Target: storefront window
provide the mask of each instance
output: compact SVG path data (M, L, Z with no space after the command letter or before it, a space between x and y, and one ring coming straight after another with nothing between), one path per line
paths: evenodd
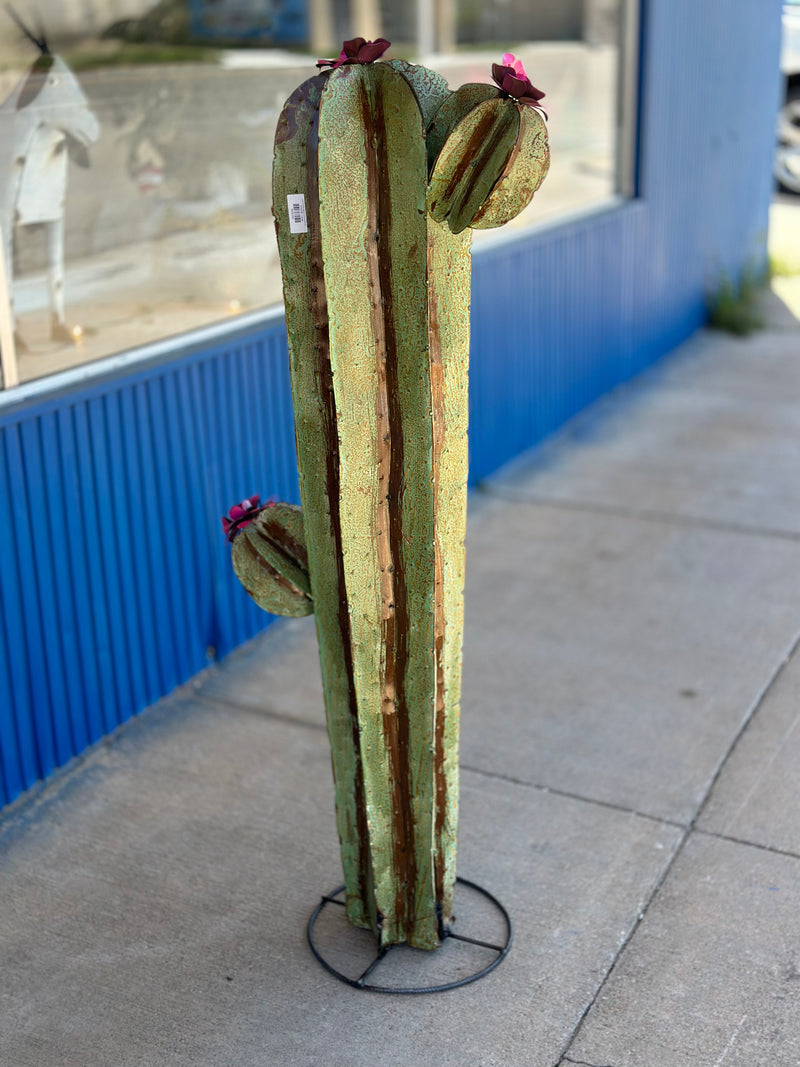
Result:
M414 61L420 55L455 87L467 81L489 81L491 63L507 50L522 58L535 84L546 91L553 164L549 178L515 226L531 225L605 200L619 190L618 91L622 0L481 0L430 0L401 10L370 0L280 0L269 5L255 0L51 0L42 21L24 22L29 7L0 12L0 218L4 271L0 272L4 383L6 387L171 336L281 301L280 270L270 208L270 175L275 121L288 94L314 71L314 59L337 52L341 39L358 34L391 38L393 55Z

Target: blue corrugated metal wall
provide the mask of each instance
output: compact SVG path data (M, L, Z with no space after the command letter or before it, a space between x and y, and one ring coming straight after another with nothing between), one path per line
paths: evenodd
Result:
M6 802L82 750L264 626L266 617L237 586L219 519L234 502L254 492L298 501L292 415L283 319L269 326L159 364L149 364L35 404L0 414L0 577L4 622L0 636L0 800Z
M0 637L0 805L9 801L77 753L262 627L266 619L234 581L218 518L234 501L254 492L298 499L283 323L279 318L182 354L129 367L70 390L27 402L0 396L0 585L4 622ZM674 347L704 320L703 293L718 270L736 271L749 256L762 255L770 193L770 158L778 93L780 0L648 0L644 10L643 82L638 200L480 250L474 255L471 399L471 479L476 481L547 434L587 403Z
M477 254L473 262L471 476L479 479L550 432L596 396L634 374L682 341L705 320L705 295L725 272L735 276L746 262L763 259L772 186L770 167L779 94L780 0L645 0L642 6L643 39L638 198L626 204Z

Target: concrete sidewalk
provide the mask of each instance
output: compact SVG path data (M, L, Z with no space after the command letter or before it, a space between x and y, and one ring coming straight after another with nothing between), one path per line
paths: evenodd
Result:
M514 947L500 967L479 983L432 997L381 996L355 991L323 972L306 947L305 926L312 907L341 880L313 625L307 619L280 625L156 707L0 819L0 1062L6 1067L465 1067L549 1067L579 1063L620 1067L782 1067L800 1063L800 734L797 730L800 665L800 322L773 309L770 328L745 341L703 332L663 363L587 411L552 442L474 494L469 529L459 873L496 893L516 925ZM428 975L452 965L450 941L434 956L406 951L399 966Z

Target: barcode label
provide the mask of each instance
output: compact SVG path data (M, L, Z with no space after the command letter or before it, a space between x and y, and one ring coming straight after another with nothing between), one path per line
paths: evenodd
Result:
M305 202L304 194L292 194L287 196L290 229L290 233L304 233L308 231Z

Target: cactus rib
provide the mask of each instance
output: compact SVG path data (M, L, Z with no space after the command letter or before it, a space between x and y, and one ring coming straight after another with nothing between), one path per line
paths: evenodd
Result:
M403 76L409 84L416 99L422 115L423 125L426 129L444 102L453 95L449 89L443 76L420 65L412 64L402 60L388 60L384 65L395 70Z
M377 906L384 918L381 933L386 942L405 940L430 947L437 941L430 852L432 809L431 737L433 712L432 643L433 529L426 288L425 147L420 111L406 80L383 65L367 69L354 67L334 72L322 100L320 124L320 179L323 250L328 288L331 349L342 458L342 511L347 517L343 533L348 597L353 628L354 668L360 708L361 744ZM342 195L341 158L346 155L350 162L346 195Z
M333 389L325 280L322 257L318 180L319 108L327 73L308 80L288 99L276 132L273 203L283 276L300 486L318 638L336 794L336 810L346 888L348 917L354 924L374 927L377 921L371 888L371 862L359 743L358 707L352 661L352 642L343 563L339 482L340 465L337 420ZM287 195L306 193L307 233L290 234Z

